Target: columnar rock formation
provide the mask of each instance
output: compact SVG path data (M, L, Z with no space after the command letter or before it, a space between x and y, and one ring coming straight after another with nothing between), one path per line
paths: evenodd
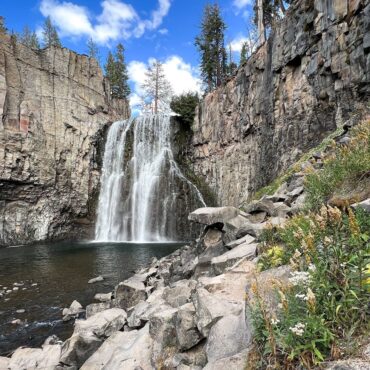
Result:
M195 172L202 176L215 193L220 205L240 205L256 190L269 182L300 156L303 152L317 144L328 132L332 131L354 112L359 110L369 96L370 68L370 3L365 0L299 0L291 6L286 16L272 33L269 39L247 62L225 86L206 96L200 106L193 127L194 132L191 157Z
M65 48L48 48L37 52L19 43L7 35L0 35L0 132L0 245L16 244L67 236L71 237L74 232L80 236L84 234L91 221L95 219L94 208L99 186L101 159L104 143L104 136L108 123L118 119L127 118L129 114L128 102L112 100L108 93L109 87L96 61L83 55L79 55Z

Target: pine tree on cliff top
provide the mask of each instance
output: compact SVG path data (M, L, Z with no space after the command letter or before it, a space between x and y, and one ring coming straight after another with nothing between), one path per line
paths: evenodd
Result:
M109 51L105 67L105 73L110 82L111 88L111 93L112 97L117 98L123 99L128 97L130 93L130 88L128 84L128 78L127 67L125 62L124 53L124 48L122 44L117 45L115 56Z
M50 17L46 17L43 28L43 37L44 47L48 47L53 46L60 47L62 46L60 41L59 36L55 27L52 23Z
M7 31L7 29L5 25L5 18L2 16L0 16L0 33L6 33Z
M35 32L30 30L28 26L25 26L22 33L19 37L20 42L29 47L33 49L40 49L40 44L37 36Z
M195 38L195 45L200 53L201 60L200 65L203 81L206 86L206 90L210 91L221 85L224 81L227 73L227 57L224 42L224 33L226 26L221 16L219 7L217 4L211 5L207 4L205 8L201 25L201 30L200 35Z
M143 98L145 106L142 108L145 110L150 110L150 113L167 112L170 110L170 101L173 94L171 86L169 82L166 78L163 68L163 64L159 61L155 60L148 68L146 72L146 79L141 88L145 91L145 95Z
M89 57L92 58L96 59L100 65L100 61L99 50L97 44L94 42L92 38L90 38L87 43L87 52Z

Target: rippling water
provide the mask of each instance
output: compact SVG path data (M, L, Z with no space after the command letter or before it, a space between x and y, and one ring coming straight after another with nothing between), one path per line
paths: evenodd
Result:
M73 329L73 322L63 323L61 309L69 306L75 298L84 306L93 302L93 296L97 293L105 293L111 291L114 285L128 277L138 268L147 265L153 257L159 258L171 253L182 245L178 243L157 243L151 244L117 243L86 243L66 242L13 248L0 249L0 291L5 288L12 289L14 283L23 284L18 291L14 291L0 298L0 355L8 353L19 346L40 346L49 335L55 334L64 340L70 335ZM104 276L105 280L94 284L87 284L88 280L99 275ZM23 324L17 325L10 323L16 319L20 319ZM15 313L21 309L25 309L25 313Z

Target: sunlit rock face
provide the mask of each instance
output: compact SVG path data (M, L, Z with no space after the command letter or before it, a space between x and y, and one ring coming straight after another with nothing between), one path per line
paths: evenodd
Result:
M0 245L20 244L45 239L79 236L84 237L93 236L93 227L92 223L95 219L95 204L98 197L101 162L100 154L103 150L105 136L109 122L129 117L128 102L112 100L108 93L109 87L97 62L83 55L79 55L65 48L49 48L36 52L14 41L10 36L0 34L0 142Z
M292 163L304 152L313 147L326 135L362 109L369 97L370 65L370 5L368 1L330 1L311 1L301 0L292 5L286 16L271 35L270 39L260 48L225 86L206 96L200 105L193 127L192 156L194 171L204 178L216 195L219 205L229 205L238 206L259 188L267 184Z

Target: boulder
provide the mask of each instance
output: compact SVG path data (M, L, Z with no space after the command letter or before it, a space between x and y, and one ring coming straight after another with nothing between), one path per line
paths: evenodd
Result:
M178 347L181 352L188 350L196 345L200 342L203 337L200 333L197 327L195 319L195 308L192 303L188 303L179 308L175 320L176 335L178 343Z
M100 303L94 303L87 306L86 307L86 319L90 318L91 316L95 315L95 314L111 308L111 302L102 302Z
M104 280L104 277L100 276L93 278L88 281L88 284L92 284L98 282L100 282Z
M361 202L353 204L352 206L353 208L358 209L358 208L362 209L368 213L370 213L370 198L367 199Z
M135 370L144 369L142 370L152 369L151 362L151 351L152 341L149 334L149 327L147 324L143 329L126 332L117 332L107 339L95 353L85 362L81 368L81 370L101 370L105 369L118 370L124 369L131 370Z
M71 307L63 309L62 313L63 317L63 321L68 321L79 316L80 314L84 312L84 310L82 306L78 301L74 300L70 306Z
M191 298L191 294L195 291L195 289L197 282L194 280L181 280L172 284L164 289L163 296L164 301L169 305L175 308L182 306L189 302Z
M1 360L0 363L0 369L18 370L22 369L33 370L44 369L53 370L58 365L61 353L61 345L45 345L41 348L18 348L13 354L7 365L9 367L1 367Z
M155 368L160 367L160 364L166 360L170 354L173 354L177 347L177 343L176 330L175 326L176 324L176 317L178 310L177 308L169 308L157 312L150 317L149 324L149 332L151 337L153 341L152 352L152 362Z
M208 362L212 364L218 360L235 355L240 352L248 348L251 343L251 330L246 324L244 311L237 316L231 315L223 316L210 330L207 340L206 351Z
M225 247L230 250L242 244L249 244L254 242L255 240L255 238L248 234L243 237L228 243Z
M68 339L64 343L62 347L61 355L60 359L61 369L67 368L72 370L76 370L80 368L85 361L98 349L103 342L103 340L99 338L89 331L88 333L80 333L74 334Z
M235 239L239 239L247 235L250 235L254 237L259 237L263 230L265 226L264 224L254 224L248 221L249 222L246 222L237 229L235 231Z
M102 302L109 302L112 298L112 292L108 292L110 293L99 293L95 294L94 299L99 301Z
M242 370L247 369L247 363L248 359L249 349L245 350L232 356L219 359L212 362L207 363L207 365L202 369L205 370Z
M63 344L60 362L68 367L73 367L78 368L98 349L105 338L108 337L122 328L126 322L127 314L123 309L113 308L96 314L90 317L86 320L77 320L75 324L73 335Z
M262 198L262 199L250 202L244 209L245 212L251 214L263 212L270 216L275 216L276 214L274 204L271 200L264 198Z
M85 333L90 332L99 337L109 337L113 333L119 330L123 327L126 322L127 316L126 312L122 309L118 308L113 308L100 312L92 316L85 320L76 320L74 330L74 334L79 333Z
M115 290L115 298L121 300L122 307L126 309L134 306L141 301L145 301L147 297L146 287L143 282L133 277L123 282L119 283Z
M196 311L196 321L198 329L203 336L206 337L208 336L210 329L218 320L224 316L229 314L233 314L237 315L241 313L243 309L243 302L223 299L215 294L211 294L205 288L198 287L192 298Z
M239 214L239 210L234 207L203 207L205 208L200 208L189 214L188 219L201 224L210 226L216 224L225 224L225 222L235 217Z
M9 363L10 359L9 358L0 356L0 369L2 369L7 370L9 367Z
M227 268L232 266L238 261L243 258L249 259L251 260L256 257L257 249L257 244L253 243L253 244L244 243L227 252L220 256L212 258L211 265L213 270L216 275L222 274Z

